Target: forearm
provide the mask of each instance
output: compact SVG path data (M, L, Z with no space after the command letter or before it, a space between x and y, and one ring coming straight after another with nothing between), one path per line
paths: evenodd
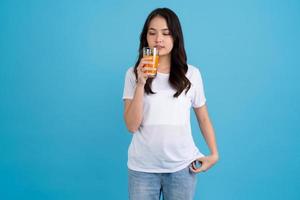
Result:
M143 106L144 90L144 86L142 85L137 85L134 96L131 102L131 103L125 113L125 119L126 125L129 131L132 132L136 132L140 125L142 121L143 115Z
M201 131L204 138L209 148L212 155L214 155L218 156L217 144L216 143L215 133L211 121L210 123L210 119L208 117L204 119L200 121L201 120L198 120Z

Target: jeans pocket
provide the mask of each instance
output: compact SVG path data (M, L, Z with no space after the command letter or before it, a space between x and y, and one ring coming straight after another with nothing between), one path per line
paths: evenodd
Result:
M189 173L193 175L194 175L198 174L192 170L193 166L193 164L194 160L188 167Z

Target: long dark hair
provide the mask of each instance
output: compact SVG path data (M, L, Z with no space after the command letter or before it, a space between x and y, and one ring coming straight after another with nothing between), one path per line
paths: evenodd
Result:
M173 39L173 48L171 52L171 66L169 79L170 85L177 91L172 97L177 97L181 94L183 90L187 90L184 92L187 93L191 86L191 82L189 80L185 75L188 69L186 53L185 51L183 35L181 27L180 22L177 16L173 11L168 8L157 8L150 13L147 18L143 27L140 37L139 56L137 61L135 65L134 71L137 79L137 68L140 61L143 56L142 48L148 46L147 38L147 34L150 22L154 17L158 16L162 17L166 20L168 28ZM151 88L153 78L148 78L144 87L146 94L155 94Z

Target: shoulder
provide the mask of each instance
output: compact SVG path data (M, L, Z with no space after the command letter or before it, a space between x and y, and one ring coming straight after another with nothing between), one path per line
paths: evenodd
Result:
M126 77L135 77L134 71L134 67L132 66L128 68L126 72Z
M134 67L132 66L128 68L126 72L126 74L134 74Z
M196 66L189 64L188 65L188 72L186 73L192 73L190 74L197 73L198 70L199 72L199 70Z
M195 78L196 80L200 75L201 77L200 69L197 67L193 65L189 64L188 65L188 70L186 74L187 78L189 78L192 82Z

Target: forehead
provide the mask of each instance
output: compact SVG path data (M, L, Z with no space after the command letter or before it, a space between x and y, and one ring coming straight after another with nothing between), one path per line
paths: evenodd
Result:
M150 21L148 29L152 29L159 30L168 29L167 23L165 19L163 17L157 16L155 17Z

